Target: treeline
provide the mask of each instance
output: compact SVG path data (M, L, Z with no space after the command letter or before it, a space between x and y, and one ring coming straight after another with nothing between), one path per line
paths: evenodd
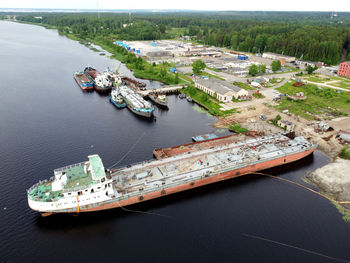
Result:
M115 40L151 40L173 38L177 29L184 34L191 36L199 42L208 45L231 48L235 50L254 53L273 52L297 57L305 60L320 61L330 64L336 64L343 59L350 59L350 13L338 13L337 17L331 18L331 12L202 12L182 13L171 12L167 13L140 13L130 14L101 13L100 17L95 13L68 14L64 13L47 13L18 15L16 19L31 22L39 22L57 27L61 33L71 33L81 38L88 38L92 39L97 36ZM42 19L34 18L39 15Z

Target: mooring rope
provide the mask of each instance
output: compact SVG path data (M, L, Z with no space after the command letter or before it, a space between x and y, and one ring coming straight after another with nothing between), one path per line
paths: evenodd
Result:
M336 261L350 263L350 261L349 260L337 258L320 253L310 250L298 247L288 244L276 241L261 237L249 234L243 233L242 235L247 237L256 239L272 243L287 247L288 247L305 252L311 254L326 258L331 259Z
M114 167L120 163L120 162L126 158L126 157L136 146L144 136L146 133L147 132L143 132L136 142L135 141L134 145L132 145L128 151L124 154L120 160L108 168L110 168L110 169Z
M161 214L150 212L141 211L128 209L122 206L119 202L118 200L118 204L121 209L127 212L131 212L145 214L158 216L168 218L173 218L173 217Z
M255 174L262 175L266 176L283 181L293 184L299 187L303 188L316 194L333 202L340 204L349 204L350 202L350 201L337 201L317 191L303 185L299 183L282 178L268 174L257 172L252 173Z

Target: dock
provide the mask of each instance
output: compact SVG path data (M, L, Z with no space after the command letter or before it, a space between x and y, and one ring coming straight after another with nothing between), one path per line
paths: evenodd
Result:
M171 94L179 92L183 87L182 85L166 85L168 86L164 86L157 89L138 90L135 90L138 94L144 97L148 96L150 93L163 94Z

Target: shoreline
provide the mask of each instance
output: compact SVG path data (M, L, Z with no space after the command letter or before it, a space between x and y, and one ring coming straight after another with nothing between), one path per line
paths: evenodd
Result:
M350 222L350 173L347 171L350 171L350 160L342 159L338 157L327 164L313 171L308 173L305 177L307 182L318 188L319 192L334 200L335 201L329 200L334 204L338 210L343 216L343 218L346 222Z
M157 81L167 85L174 85L174 84L161 77L157 75L147 77L147 74L155 74L142 70L133 68L130 64L125 61L124 55L117 51L113 50L107 45L99 41L93 39L89 39L81 38L77 36L72 33L60 32L57 27L52 25L32 22L19 20L12 20L4 19L0 21L12 22L16 23L25 24L44 27L44 28L49 29L56 30L60 36L64 36L74 41L78 41L81 44L93 51L97 53L105 52L110 54L109 58L116 60L125 65L133 74L135 78L147 80L152 81ZM92 44L101 48L101 50L97 51L91 48L91 45L84 44L83 42L87 42ZM179 85L185 85L192 84L179 76L179 79L186 83L176 83ZM167 72L167 76L174 76ZM144 60L143 61L151 66L151 64ZM114 46L113 40L112 43ZM132 54L134 53L129 53Z

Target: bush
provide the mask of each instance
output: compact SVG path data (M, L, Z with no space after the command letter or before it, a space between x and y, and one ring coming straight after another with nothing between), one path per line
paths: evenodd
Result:
M347 145L345 146L341 149L341 150L339 154L339 157L345 159L350 160L350 155L349 146Z
M248 131L247 129L242 127L238 124L234 124L236 123L232 124L229 128L230 131L237 133L244 133Z

